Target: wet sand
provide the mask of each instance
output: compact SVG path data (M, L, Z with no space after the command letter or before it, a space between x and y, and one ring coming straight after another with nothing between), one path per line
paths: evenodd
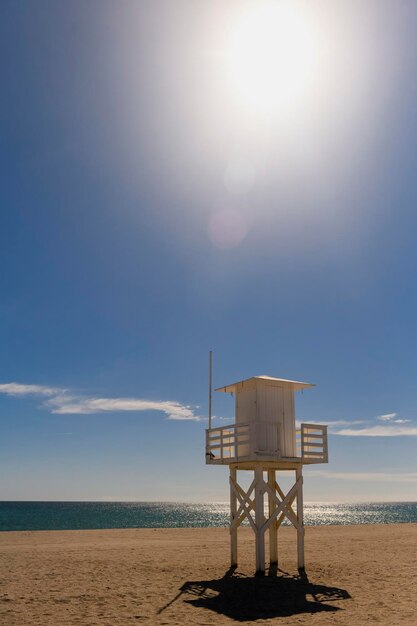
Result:
M306 576L300 577L296 568L296 532L290 528L281 528L279 536L279 569L261 577L254 577L254 547L252 530L245 528L239 530L239 567L233 572L228 570L229 538L228 529L160 529L71 531L1 532L0 537L1 580L0 585L0 626L130 625L141 624L196 626L219 624L342 625L359 625L368 624L413 626L417 624L416 596L417 588L417 524L394 525L323 526L306 528Z

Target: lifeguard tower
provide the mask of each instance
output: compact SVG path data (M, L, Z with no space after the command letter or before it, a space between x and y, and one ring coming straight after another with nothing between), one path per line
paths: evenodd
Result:
M269 530L270 564L278 564L278 529L286 517L297 530L298 569L304 569L303 477L301 472L304 464L328 463L327 426L303 423L297 430L294 406L295 392L315 386L309 383L265 376L255 376L215 390L220 392L235 394L235 424L211 428L211 368L210 364L210 394L209 427L206 431L206 463L210 465L229 465L230 472L231 548L231 567L237 566L237 528L247 518L255 534L256 552L256 573L265 573L265 532ZM295 483L286 495L277 482L277 471L295 471ZM242 470L255 472L253 479L247 491L238 483L237 473ZM268 502L267 512L265 505L266 498ZM292 507L295 500L296 510Z

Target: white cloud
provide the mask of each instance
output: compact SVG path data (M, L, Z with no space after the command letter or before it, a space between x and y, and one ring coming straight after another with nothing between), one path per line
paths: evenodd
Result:
M331 434L342 436L371 437L387 437L410 436L417 436L417 427L413 426L404 426L404 424L408 424L412 421L408 419L395 419L398 414L394 412L377 416L376 418L380 423L375 425L370 422L361 422L359 421L342 424L342 422L333 422L333 429L330 430ZM370 424L364 428L350 428L355 424L362 424ZM339 429L334 427L337 425L345 425L350 427Z
M417 427L407 427L399 425L387 424L383 424L360 429L353 429L349 428L336 431L333 434L341 436L352 436L383 437L413 436L417 436Z
M92 398L68 397L62 395L51 399L47 403L52 409L51 413L60 414L93 414L107 412L140 411L157 411L165 413L168 419L173 420L190 420L199 421L200 417L195 415L191 407L174 401L157 401L134 398Z
M191 406L182 404L176 401L167 401L149 400L138 398L106 398L86 397L69 394L66 389L37 385L11 383L0 384L0 392L9 396L41 396L47 399L42 404L54 414L90 414L108 412L137 411L156 411L164 413L168 420L189 420L198 421L202 418L195 414Z
M59 393L65 392L65 390L57 388L39 385L34 385L22 384L11 382L12 383L0 384L0 393L12 396L36 395L45 396L53 396Z
M328 430L329 434L343 436L358 436L381 437L410 436L417 436L417 428L413 426L405 427L402 425L411 423L410 419L395 419L398 413L388 413L390 414L379 415L376 419L383 423L375 424L375 420L341 420L329 421L323 420L322 422L308 421L313 424L326 423L328 426ZM366 427L360 428L353 428L360 425L366 425ZM346 428L339 428L342 426L346 426ZM297 427L301 426L297 422Z
M391 414L386 414L378 416L377 417L378 420L385 422L387 422L399 424L409 423L412 421L408 419L394 419L397 415L397 413L389 413Z
M397 415L397 413L388 413L390 414L385 414L377 416L377 419L381 421L390 421L394 419Z
M415 472L406 473L384 472L335 472L323 470L313 470L308 472L309 478L319 477L322 478L328 478L332 479L353 481L386 482L409 483L417 483L417 473Z

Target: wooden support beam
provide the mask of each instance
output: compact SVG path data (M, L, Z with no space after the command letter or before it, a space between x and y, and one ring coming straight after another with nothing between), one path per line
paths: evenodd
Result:
M303 570L305 566L304 551L304 529L303 506L303 487L302 464L296 470L296 484L298 485L297 494L297 519L298 523L297 534L297 549L298 565L298 569Z
M245 510L245 513L242 513L236 522L236 526L238 527L251 511L255 509L255 501L249 497L247 497L247 501L248 505ZM237 482L238 481L235 481L235 485L237 489L243 498L245 499L247 494L246 493Z
M236 482L237 474L237 469L230 467L230 528L231 548L230 552L231 562L231 566L232 568L237 566L237 528L238 524L235 523L238 518L237 515L237 498L233 486Z
M287 512L283 512L279 517L277 520L277 528L279 528L283 521L287 516ZM289 502L289 506L291 509L292 510L291 506L294 501L296 497L296 493L295 492L290 501Z
M230 551L231 567L237 567L238 551L237 534L238 528L244 519L248 520L255 534L256 558L256 574L265 574L265 531L269 530L270 564L278 564L278 529L286 517L297 530L297 560L299 569L304 569L304 531L303 508L303 488L302 465L298 464L291 469L296 472L296 481L286 495L276 481L276 468L259 463L253 467L254 477L247 491L237 483L237 465L230 465L230 532L231 542ZM265 516L265 495L268 495L268 510L267 519ZM293 508L293 504L296 499L297 509ZM267 481L263 478L267 472Z
M241 525L245 518L247 519L248 515L250 512L250 511L254 510L254 505L253 501L249 501L250 503L246 510L246 513L244 513L238 518L236 526L237 527Z
M298 530L299 526L298 518L293 518L290 511L287 510L287 505L296 494L301 481L297 481L285 497L281 502L274 492L270 490L269 486L265 483L263 483L266 491L270 494L273 499L275 499L277 506L275 510L272 515L265 523L263 528L264 532L274 521L281 513L284 513L292 523Z
M275 488L279 495L280 495L281 499L283 499L285 498L285 494L284 493L276 481L275 486ZM292 503L294 502L295 496L294 497L288 505L287 508L292 514L294 519L295 517L296 519L296 514L293 508L292 507Z
M270 564L278 564L278 550L277 533L278 529L277 522L275 521L269 526L270 561ZM276 482L275 477L275 470L269 468L268 473L268 484L271 490L275 490L275 486ZM275 511L276 505L275 501L269 494L268 499L268 509L269 517L271 517Z
M239 508L236 514L236 517L240 517L242 513L249 521L255 533L256 531L256 525L250 513L251 507L247 506L247 502L249 501L251 493L255 488L256 481L254 479L251 484L247 493L243 492L245 496L242 496L238 488L238 486L232 479L230 483L233 490L240 504Z
M263 471L261 467L257 467L255 470L255 516L256 532L255 530L256 538L256 574L265 574L265 554L264 531L264 492L265 494L263 475Z

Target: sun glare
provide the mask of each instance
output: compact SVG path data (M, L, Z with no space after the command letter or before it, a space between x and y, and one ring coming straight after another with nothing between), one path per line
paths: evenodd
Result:
M257 112L269 113L277 110L284 114L289 113L309 92L312 88L318 73L319 49L318 34L311 16L295 2L285 2L270 1L253 4L243 13L233 29L228 56L228 63L230 86L242 106Z

